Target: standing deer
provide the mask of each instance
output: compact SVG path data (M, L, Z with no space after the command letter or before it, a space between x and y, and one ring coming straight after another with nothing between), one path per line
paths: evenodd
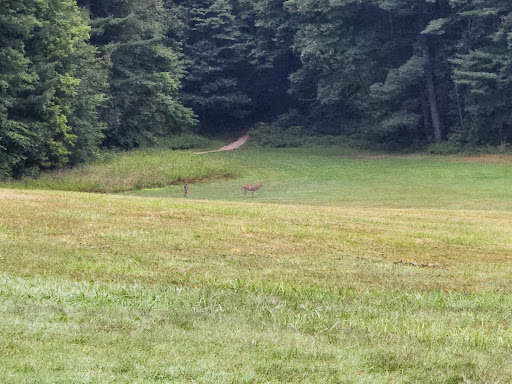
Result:
M242 188L244 194L248 193L246 192L248 191L252 191L253 196L259 188L263 187L263 184L261 183L257 185L243 185Z
M188 197L189 186L187 182L184 186L185 197Z

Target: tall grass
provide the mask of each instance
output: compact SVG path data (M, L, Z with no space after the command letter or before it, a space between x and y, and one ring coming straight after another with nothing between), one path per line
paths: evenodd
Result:
M37 189L47 189L109 193L160 187L187 182L207 182L219 179L236 177L236 170L227 166L222 160L203 157L198 156L191 152L164 150L166 149L145 149L118 154L105 161L70 170L47 173L38 178L27 178L20 181L0 184L5 187Z
M397 293L384 290L321 292L311 295L310 291L285 295L279 290L265 290L189 288L116 284L78 283L38 278L25 279L13 278L0 274L0 310L3 316L0 325L0 351L3 357L0 366L0 379L4 383L124 383L129 382L166 383L305 383L464 383L463 378L478 383L509 382L512 375L510 364L512 335L506 324L511 302L510 297L499 294L463 295L455 293Z

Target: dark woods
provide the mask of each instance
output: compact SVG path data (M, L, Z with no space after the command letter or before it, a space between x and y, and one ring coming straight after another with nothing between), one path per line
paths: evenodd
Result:
M0 0L0 176L22 176L91 160L101 146L129 149L156 143L159 138L191 130L206 134L235 133L262 121L297 134L345 136L398 148L444 141L462 145L495 145L512 141L512 3L507 0L366 0L78 0Z

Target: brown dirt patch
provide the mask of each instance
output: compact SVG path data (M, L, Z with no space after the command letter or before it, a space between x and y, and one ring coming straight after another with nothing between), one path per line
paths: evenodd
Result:
M241 147L249 138L249 134L245 134L245 135L241 137L232 143L225 146L217 150L201 152L196 152L196 154L215 153L213 152L227 151L237 149Z

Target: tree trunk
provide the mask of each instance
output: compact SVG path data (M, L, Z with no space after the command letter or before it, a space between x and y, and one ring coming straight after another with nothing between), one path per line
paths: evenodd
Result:
M433 70L431 62L431 58L426 36L421 36L419 40L420 46L424 57L426 62L425 67L425 79L428 99L429 101L432 124L434 132L434 139L437 143L442 140L442 131L443 131L441 118L439 113L437 100L436 96L434 80L433 75Z
M431 132L431 127L430 123L429 114L428 104L427 97L425 89L424 90L422 86L421 95L421 103L424 127L423 128L423 134L427 137L428 137L430 132Z

